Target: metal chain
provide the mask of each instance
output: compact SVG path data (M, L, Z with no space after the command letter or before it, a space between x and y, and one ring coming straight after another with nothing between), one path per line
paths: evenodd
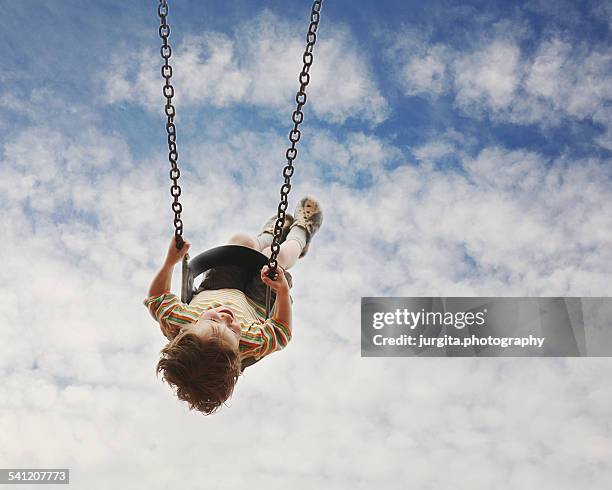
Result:
M299 127L304 117L302 110L307 101L306 90L310 80L309 70L313 62L313 51L316 41L316 33L320 18L320 12L323 0L315 0L311 9L310 22L306 38L307 42L303 58L303 67L299 77L300 87L295 98L297 106L292 116L294 127L289 133L289 139L292 145L286 150L287 165L283 168L284 183L281 187L280 192L281 199L278 208L277 219L275 224L273 241L271 245L271 255L268 262L270 270L268 274L274 280L277 276L277 268L278 264L277 257L280 251L280 243L288 202L288 195L291 189L291 177L294 172L293 162L297 156L298 152L296 146L301 136Z
M181 219L182 206L178 199L181 194L181 188L178 184L178 180L180 176L180 171L177 164L178 156L176 141L176 128L174 123L175 109L172 103L172 98L174 95L174 88L170 82L172 75L172 68L169 62L171 55L171 48L168 42L170 32L170 28L167 22L168 5L166 0L160 0L158 7L158 14L160 18L159 34L163 42L160 52L164 63L161 68L162 77L166 80L163 89L163 94L166 98L165 112L167 117L167 121L166 125L168 148L169 152L168 156L171 167L170 174L170 178L172 182L170 193L173 197L172 209L174 212L174 222L176 242L177 249L181 249L184 243L182 236L183 230L183 223Z

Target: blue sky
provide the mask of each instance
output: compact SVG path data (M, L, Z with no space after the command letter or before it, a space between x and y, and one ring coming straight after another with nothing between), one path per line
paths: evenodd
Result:
M6 467L71 467L78 488L110 488L121 478L124 488L168 488L178 480L226 489L247 484L268 487L396 488L409 480L418 488L521 489L606 488L612 476L609 382L612 364L602 359L382 359L360 359L360 297L365 296L603 296L612 295L612 50L612 10L607 2L325 2L289 208L303 195L315 195L324 209L324 223L305 258L294 266L294 337L287 349L261 362L240 380L229 407L209 419L188 411L153 374L164 339L141 303L167 247L172 228L155 2L46 1L22 0L7 7L2 37L6 58L0 76L0 225L3 230L0 307L0 401L0 458ZM197 251L218 245L238 230L254 234L276 208L309 10L308 1L172 2L170 5L185 235ZM237 442L251 458L236 472Z
M364 126L375 135L399 141L403 150L408 151L433 134L454 130L478 139L475 151L489 144L501 144L508 148L527 148L552 158L561 155L610 157L610 149L592 144L593 139L604 131L601 121L594 121L589 117L564 117L545 128L538 124L516 124L510 121L492 119L488 113L474 119L456 108L453 90L431 100L425 92L409 98L394 78L394 71L406 55L388 54L390 40L403 30L419 31L429 43L449 46L460 52L472 50L507 24L516 35L516 44L525 59L534 56L542 42L556 35L570 43L576 54L593 49L604 49L610 40L604 4L600 2L588 2L547 5L543 2L434 3L430 5L419 2L385 2L373 4L367 2L348 5L340 3L325 4L321 36L325 37L326 29L348 28L377 86L383 91L391 109L385 120L373 127ZM99 81L85 75L92 73L103 78L111 56L117 56L121 64L121 52L131 47L157 49L158 39L150 34L155 28L157 18L151 15L144 2L54 2L25 1L11 7L9 16L15 19L7 25L8 66L12 68L3 77L23 96L41 84L63 97L67 104L89 104L99 90ZM295 35L301 41L306 25L308 5L298 2L267 2L255 7L248 2L211 3L203 2L182 2L171 9L172 43L177 47L185 37L206 30L232 35L239 25L265 9L301 28ZM151 140L158 141L159 125L136 109L96 103L97 116L109 120L102 127L125 132L130 145L138 151L151 147ZM231 108L245 127L257 127L262 120L253 117L244 105ZM209 104L178 109L202 123L210 118ZM335 133L364 127L363 120L350 118L340 125L332 124ZM282 130L288 125L277 118L273 121L263 118L266 123ZM325 120L308 113L308 121L328 127ZM180 127L186 145L196 133ZM79 14L83 11L91 12L87 17ZM287 112L291 106L290 98L287 102Z

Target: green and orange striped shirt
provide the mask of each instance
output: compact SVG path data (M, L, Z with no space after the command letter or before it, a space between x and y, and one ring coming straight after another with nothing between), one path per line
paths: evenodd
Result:
M265 309L246 296L242 291L234 289L220 289L216 290L205 290L196 295L189 304L182 303L177 296L169 292L145 299L143 303L160 326L162 333L170 340L174 338L185 325L196 323L206 310L222 306L227 306L231 308L241 326L241 336L239 346L241 360L249 359L258 360L275 351L283 349L291 339L291 331L288 326L271 318L265 319Z

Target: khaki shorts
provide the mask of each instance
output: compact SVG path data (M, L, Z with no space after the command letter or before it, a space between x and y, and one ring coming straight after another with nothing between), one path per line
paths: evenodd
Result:
M208 270L204 275L203 281L194 293L194 296L200 292L205 290L228 289L236 289L242 291L248 297L263 308L265 308L266 300L266 285L261 281L260 270L248 271L238 266L232 265L228 266L219 266ZM292 287L292 276L288 271L284 271L284 273L290 288ZM277 297L275 291L271 289L272 305Z

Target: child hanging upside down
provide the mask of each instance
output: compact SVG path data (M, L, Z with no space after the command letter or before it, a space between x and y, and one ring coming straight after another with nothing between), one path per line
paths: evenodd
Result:
M244 369L274 351L283 349L292 337L292 299L289 293L293 277L285 270L292 267L298 259L306 255L311 240L322 224L322 212L318 202L306 196L297 204L294 216L286 214L278 257L279 273L275 281L267 277L268 265L264 266L258 275L247 277L242 269L236 266L221 266L208 270L189 304L182 303L177 296L170 292L173 268L189 250L190 244L186 241L181 250L177 250L173 237L163 266L152 282L145 304L169 341L162 350L156 370L168 384L176 388L177 397L186 402L190 409L200 411L207 415L213 413L231 396L238 378ZM232 236L227 243L254 248L270 258L274 226L277 218L276 214L268 220L257 238L241 233ZM270 318L265 318L266 284L272 288L272 301L276 300Z

